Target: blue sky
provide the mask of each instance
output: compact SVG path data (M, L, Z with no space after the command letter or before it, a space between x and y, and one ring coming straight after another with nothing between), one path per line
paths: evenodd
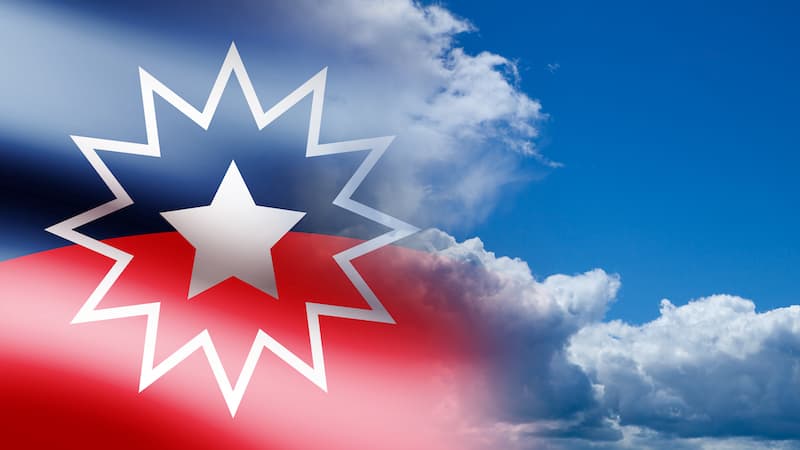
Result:
M617 302L610 310L610 317L639 322L656 318L661 297L681 305L692 298L719 293L731 293L755 299L760 311L793 303L800 266L797 163L800 80L798 7L786 2L672 2L654 5L649 2L449 2L447 7L474 22L480 32L460 36L462 44L475 51L487 49L519 61L522 88L540 101L550 116L538 145L547 156L565 164L544 179L521 187L514 195L506 195L497 211L471 233L480 235L490 250L527 259L536 275L579 272L596 266L621 275L624 283ZM560 65L552 74L546 64Z

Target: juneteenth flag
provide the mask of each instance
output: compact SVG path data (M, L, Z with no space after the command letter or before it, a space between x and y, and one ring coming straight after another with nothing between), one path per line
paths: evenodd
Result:
M138 95L144 128L141 141L71 134L55 152L32 139L7 138L3 145L4 259L0 264L0 371L3 448L333 448L460 449L476 445L466 432L468 422L488 401L478 387L480 327L456 309L443 307L449 294L426 269L436 264L435 256L394 243L417 232L415 227L356 199L359 187L392 144L393 136L323 141L327 69L323 68L270 104L261 99L235 43L207 64L219 68L208 84L206 100L192 101L131 60L128 68L139 80L117 85ZM350 222L371 222L379 233L363 238L322 233L327 211L338 209ZM243 115L216 118L228 111L220 102L246 106L249 120L236 126L252 128L254 139L246 142L223 128ZM308 124L299 131L281 129L285 114ZM309 170L288 170L285 160L311 162ZM259 142L260 136L277 128L281 139ZM44 218L60 217L40 227Z

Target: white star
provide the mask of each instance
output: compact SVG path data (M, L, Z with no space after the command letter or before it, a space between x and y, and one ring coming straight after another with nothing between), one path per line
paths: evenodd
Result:
M271 252L271 248L303 218L306 213L256 205L235 163L231 163L210 205L160 213L196 249L189 291L189 299L234 276L276 298L278 296Z

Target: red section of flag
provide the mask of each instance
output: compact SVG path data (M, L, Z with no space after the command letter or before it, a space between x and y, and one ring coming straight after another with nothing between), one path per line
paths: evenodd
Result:
M479 339L457 308L444 308L432 299L443 297L434 280L419 270L431 255L389 246L353 261L397 323L392 325L333 318L320 319L328 380L327 394L271 353L265 350L235 418L231 417L203 353L198 351L142 392L138 393L145 321L143 317L70 325L71 320L113 262L77 245L8 261L0 264L0 394L3 404L1 445L6 448L72 447L153 448L410 449L471 448L467 428L482 413L480 363L475 350ZM98 308L160 301L162 306L155 360L160 361L202 329L208 328L230 377L236 379L257 330L262 328L306 361L310 361L304 303L308 301L366 308L366 304L330 256L359 242L351 239L291 232L273 250L280 299L275 299L237 280L229 280L192 299L187 299L193 249L176 232L111 239L111 244L136 256Z

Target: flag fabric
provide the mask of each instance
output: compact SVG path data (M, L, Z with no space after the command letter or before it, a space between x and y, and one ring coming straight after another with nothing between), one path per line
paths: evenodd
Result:
M326 393L269 352L262 354L236 414L232 418L203 352L197 351L141 393L139 387L146 320L142 317L73 325L69 322L112 264L108 259L74 244L0 263L2 294L2 389L4 401L3 442L10 448L114 447L119 448L424 448L464 448L463 437L453 432L477 405L464 404L462 399L480 402L477 392L470 393L475 355L469 353L471 339L452 314L424 301L433 294L437 283L418 272L418 259L429 257L412 250L390 247L360 259L357 264L396 320L395 324L356 322L345 319L321 320L328 384ZM228 280L202 298L186 301L193 249L175 232L115 238L107 242L137 256L103 302L105 307L119 307L157 298L162 303L155 360L162 360L203 329L208 329L227 373L236 378L258 329L266 329L305 361L311 361L304 300L310 298L359 308L365 305L329 256L355 243L350 239L303 233L289 233L273 251L281 295L277 301L238 280Z
M0 264L0 390L3 406L1 445L5 448L342 448L470 448L468 421L487 401L480 390L477 326L465 327L466 315L447 307L448 294L426 270L436 256L394 244L418 229L359 200L356 192L385 152L391 151L392 136L321 139L327 72L325 66L270 103L261 99L235 43L226 50L207 62L219 69L206 86L207 97L199 100L181 97L181 86L170 86L132 60L123 61L133 75L114 85L140 97L129 109L140 111L139 141L104 135L63 134L62 139L40 140L7 119L3 125L14 129L3 141L3 260ZM252 133L246 140L228 126ZM53 135L46 122L35 127ZM178 74L175 81L196 75Z

